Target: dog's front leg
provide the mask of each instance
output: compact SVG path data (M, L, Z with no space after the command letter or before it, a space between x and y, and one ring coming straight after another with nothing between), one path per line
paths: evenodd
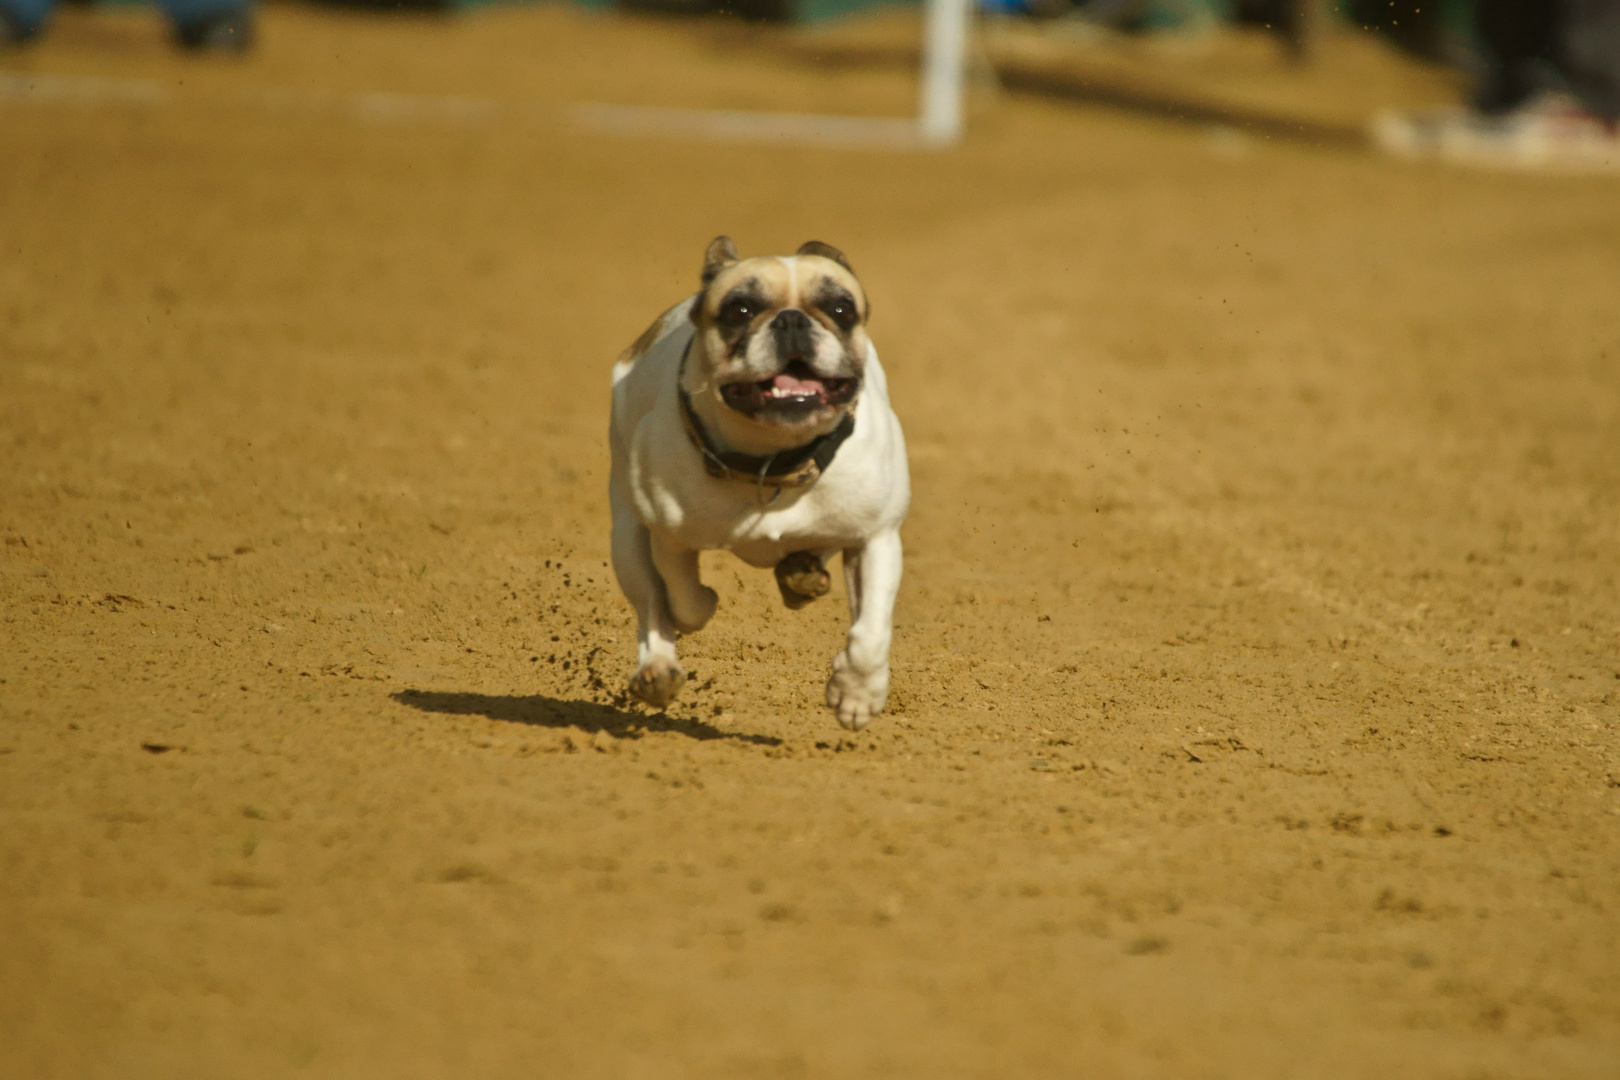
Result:
M675 647L676 625L668 609L665 586L653 562L649 530L637 519L626 498L622 497L616 485L611 498L613 514L612 543L613 567L621 588L636 613L638 621L638 667L629 684L629 693L654 708L666 707L675 697L685 680L685 673L678 661Z
M892 613L902 574L902 548L898 530L891 530L872 536L862 548L844 549L843 558L852 619L845 649L834 656L832 673L827 685L827 700L845 729L862 730L886 704L889 682L889 657L892 635Z
M678 630L685 635L697 632L711 619L717 608L718 597L715 591L701 583L699 568L699 552L679 546L660 533L650 535L650 553L653 564L664 584L668 609Z

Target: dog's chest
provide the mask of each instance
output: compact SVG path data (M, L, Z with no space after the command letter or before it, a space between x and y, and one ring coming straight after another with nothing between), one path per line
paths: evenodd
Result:
M697 549L728 549L749 564L765 567L773 566L785 555L793 551L838 548L858 543L866 529L824 491L786 492L776 495L768 487L763 493L740 484L727 485L718 498L705 499L699 512L685 514L671 531L682 546Z
M871 532L882 509L880 492L867 475L861 440L854 439L822 477L806 488L778 488L731 479L719 480L708 475L682 430L663 423L647 422L640 431L631 455L630 488L639 518L687 549L728 549L753 562L745 552L758 551L761 561L773 550L789 551L843 546L856 543Z

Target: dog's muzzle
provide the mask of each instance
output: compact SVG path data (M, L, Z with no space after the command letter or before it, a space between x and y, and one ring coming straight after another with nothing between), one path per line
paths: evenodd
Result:
M815 374L801 361L795 361L780 373L760 381L728 383L720 387L721 397L730 408L754 418L792 422L811 418L824 410L846 404L855 397L860 381L854 378L825 378Z
M776 355L783 366L779 372L765 379L725 384L720 387L721 397L729 407L750 417L791 423L811 419L822 411L846 404L854 398L859 388L859 378L824 376L814 371L810 365L816 353L812 321L801 310L787 309L778 313L768 328L774 340Z

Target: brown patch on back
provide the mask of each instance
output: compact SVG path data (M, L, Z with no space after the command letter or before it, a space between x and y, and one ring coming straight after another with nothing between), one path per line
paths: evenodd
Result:
M670 313L674 308L672 307L659 315L617 359L617 363L633 363L646 353L660 337Z

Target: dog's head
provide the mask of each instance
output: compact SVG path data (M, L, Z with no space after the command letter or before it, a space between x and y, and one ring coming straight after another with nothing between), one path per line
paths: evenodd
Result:
M825 427L853 407L861 387L868 347L865 325L869 307L863 290L841 251L817 241L806 242L792 257L758 257L741 260L730 237L720 236L708 246L703 267L703 290L691 311L706 377L728 409L757 423L790 430Z

